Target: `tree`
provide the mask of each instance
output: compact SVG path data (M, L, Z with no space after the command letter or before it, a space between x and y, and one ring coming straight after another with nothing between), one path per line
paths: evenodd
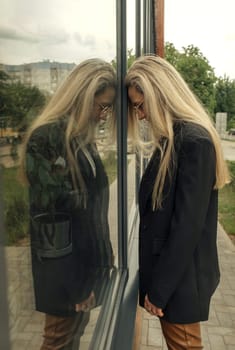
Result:
M10 78L6 72L0 70L0 117L3 116L5 116L9 114L9 108L11 104L11 101L8 90L8 82Z
M11 97L14 102L11 109L12 122L19 127L27 127L28 122L36 116L39 112L41 108L45 105L46 99L44 95L38 88L34 86L32 87L26 86L20 83L16 83L11 85L10 90Z
M215 113L218 112L225 112L227 113L228 121L228 128L235 128L235 80L231 80L226 76L218 78L215 87L215 94L216 98Z
M183 52L179 52L172 43L166 43L165 50L165 57L177 70L180 73L191 89L199 99L207 110L213 115L216 101L215 100L215 90L214 86L216 79L214 72L214 70L198 48L191 45L182 48Z
M177 69L178 59L179 61L180 56L180 52L176 49L172 43L167 42L165 45L164 53L165 51L165 56L164 58Z
M133 54L133 49L128 49L127 52L127 68L129 68L135 60L136 58L135 54ZM115 70L117 66L116 56L111 62L111 64L114 68Z
M30 120L34 118L39 112L41 108L45 106L46 99L45 95L36 87L27 86L19 82L17 83L12 83L9 76L5 72L1 71L0 72L0 117L8 117L11 121L12 126L20 128L26 128Z
M136 58L135 54L133 54L133 49L129 49L127 52L127 67L129 68L134 62Z

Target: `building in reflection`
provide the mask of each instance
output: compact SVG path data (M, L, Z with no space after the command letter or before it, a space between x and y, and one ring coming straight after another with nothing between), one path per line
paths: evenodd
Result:
M64 80L71 70L75 67L75 63L63 63L47 60L44 61L18 65L13 65L1 64L0 69L9 75L11 82L15 83L19 82L27 86L36 86L41 90L49 93L53 93L56 89L59 84Z

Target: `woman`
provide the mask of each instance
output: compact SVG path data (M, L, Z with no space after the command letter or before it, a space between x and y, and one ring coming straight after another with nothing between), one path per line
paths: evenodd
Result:
M99 59L90 59L81 63L75 68L58 89L41 115L35 120L28 133L25 141L22 166L29 185L30 211L31 224L30 228L32 259L32 267L36 306L37 310L46 314L44 341L41 349L66 349L79 348L79 340L89 319L89 313L90 309L101 302L101 289L103 284L108 281L109 271L113 264L113 254L110 240L107 214L109 197L109 188L108 179L96 147L95 138L98 126L101 121L105 121L112 110L115 94L116 77L111 65Z
M130 104L129 115L129 132L136 146L142 149L147 155L152 154L151 158L141 180L139 196L140 226L139 262L140 288L140 304L151 314L159 317L168 348L172 350L191 349L202 349L200 330L200 322L208 319L210 299L219 282L219 270L216 243L218 189L230 180L222 154L219 137L208 115L177 71L163 59L153 56L145 56L136 60L127 73L126 82ZM149 126L147 140L141 137L143 120Z

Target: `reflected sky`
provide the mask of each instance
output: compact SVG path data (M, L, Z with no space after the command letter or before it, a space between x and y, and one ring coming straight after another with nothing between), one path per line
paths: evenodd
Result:
M42 0L39 2L36 0L1 0L1 9L0 42L1 49L0 58L2 63L13 64L18 64L25 63L47 59L63 62L72 62L77 63L89 57L102 57L110 60L114 58L116 49L115 26L115 1L109 0L103 0L101 2L90 0L83 1L79 0Z
M18 64L49 60L71 63L78 63L85 59L93 57L101 57L109 62L116 57L116 0L104 0L100 1L90 0L69 0L65 1L61 0L42 0L39 2L36 0L1 0L0 28L0 63L9 64ZM130 50L135 48L135 0L129 0L127 3L127 46Z

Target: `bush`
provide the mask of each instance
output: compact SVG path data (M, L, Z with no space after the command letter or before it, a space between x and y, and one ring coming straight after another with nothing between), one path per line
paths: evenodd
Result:
M27 236L28 232L28 205L24 199L18 198L14 198L8 205L5 212L5 222L6 240L6 244L8 245L12 245L19 241L21 239Z
M234 191L235 189L235 161L230 161L229 163L228 161L229 167L229 168L231 176L231 181L230 186L233 187Z
M231 180L230 184L229 184L219 191L219 220L227 233L235 235L235 162L231 160L228 164L231 176Z
M28 190L25 186L21 184L19 180L18 169L16 166L11 168L2 168L3 176L3 193L4 215L5 237L5 241L7 245L12 245L17 244L18 241L28 235L28 224L29 220L28 205Z

